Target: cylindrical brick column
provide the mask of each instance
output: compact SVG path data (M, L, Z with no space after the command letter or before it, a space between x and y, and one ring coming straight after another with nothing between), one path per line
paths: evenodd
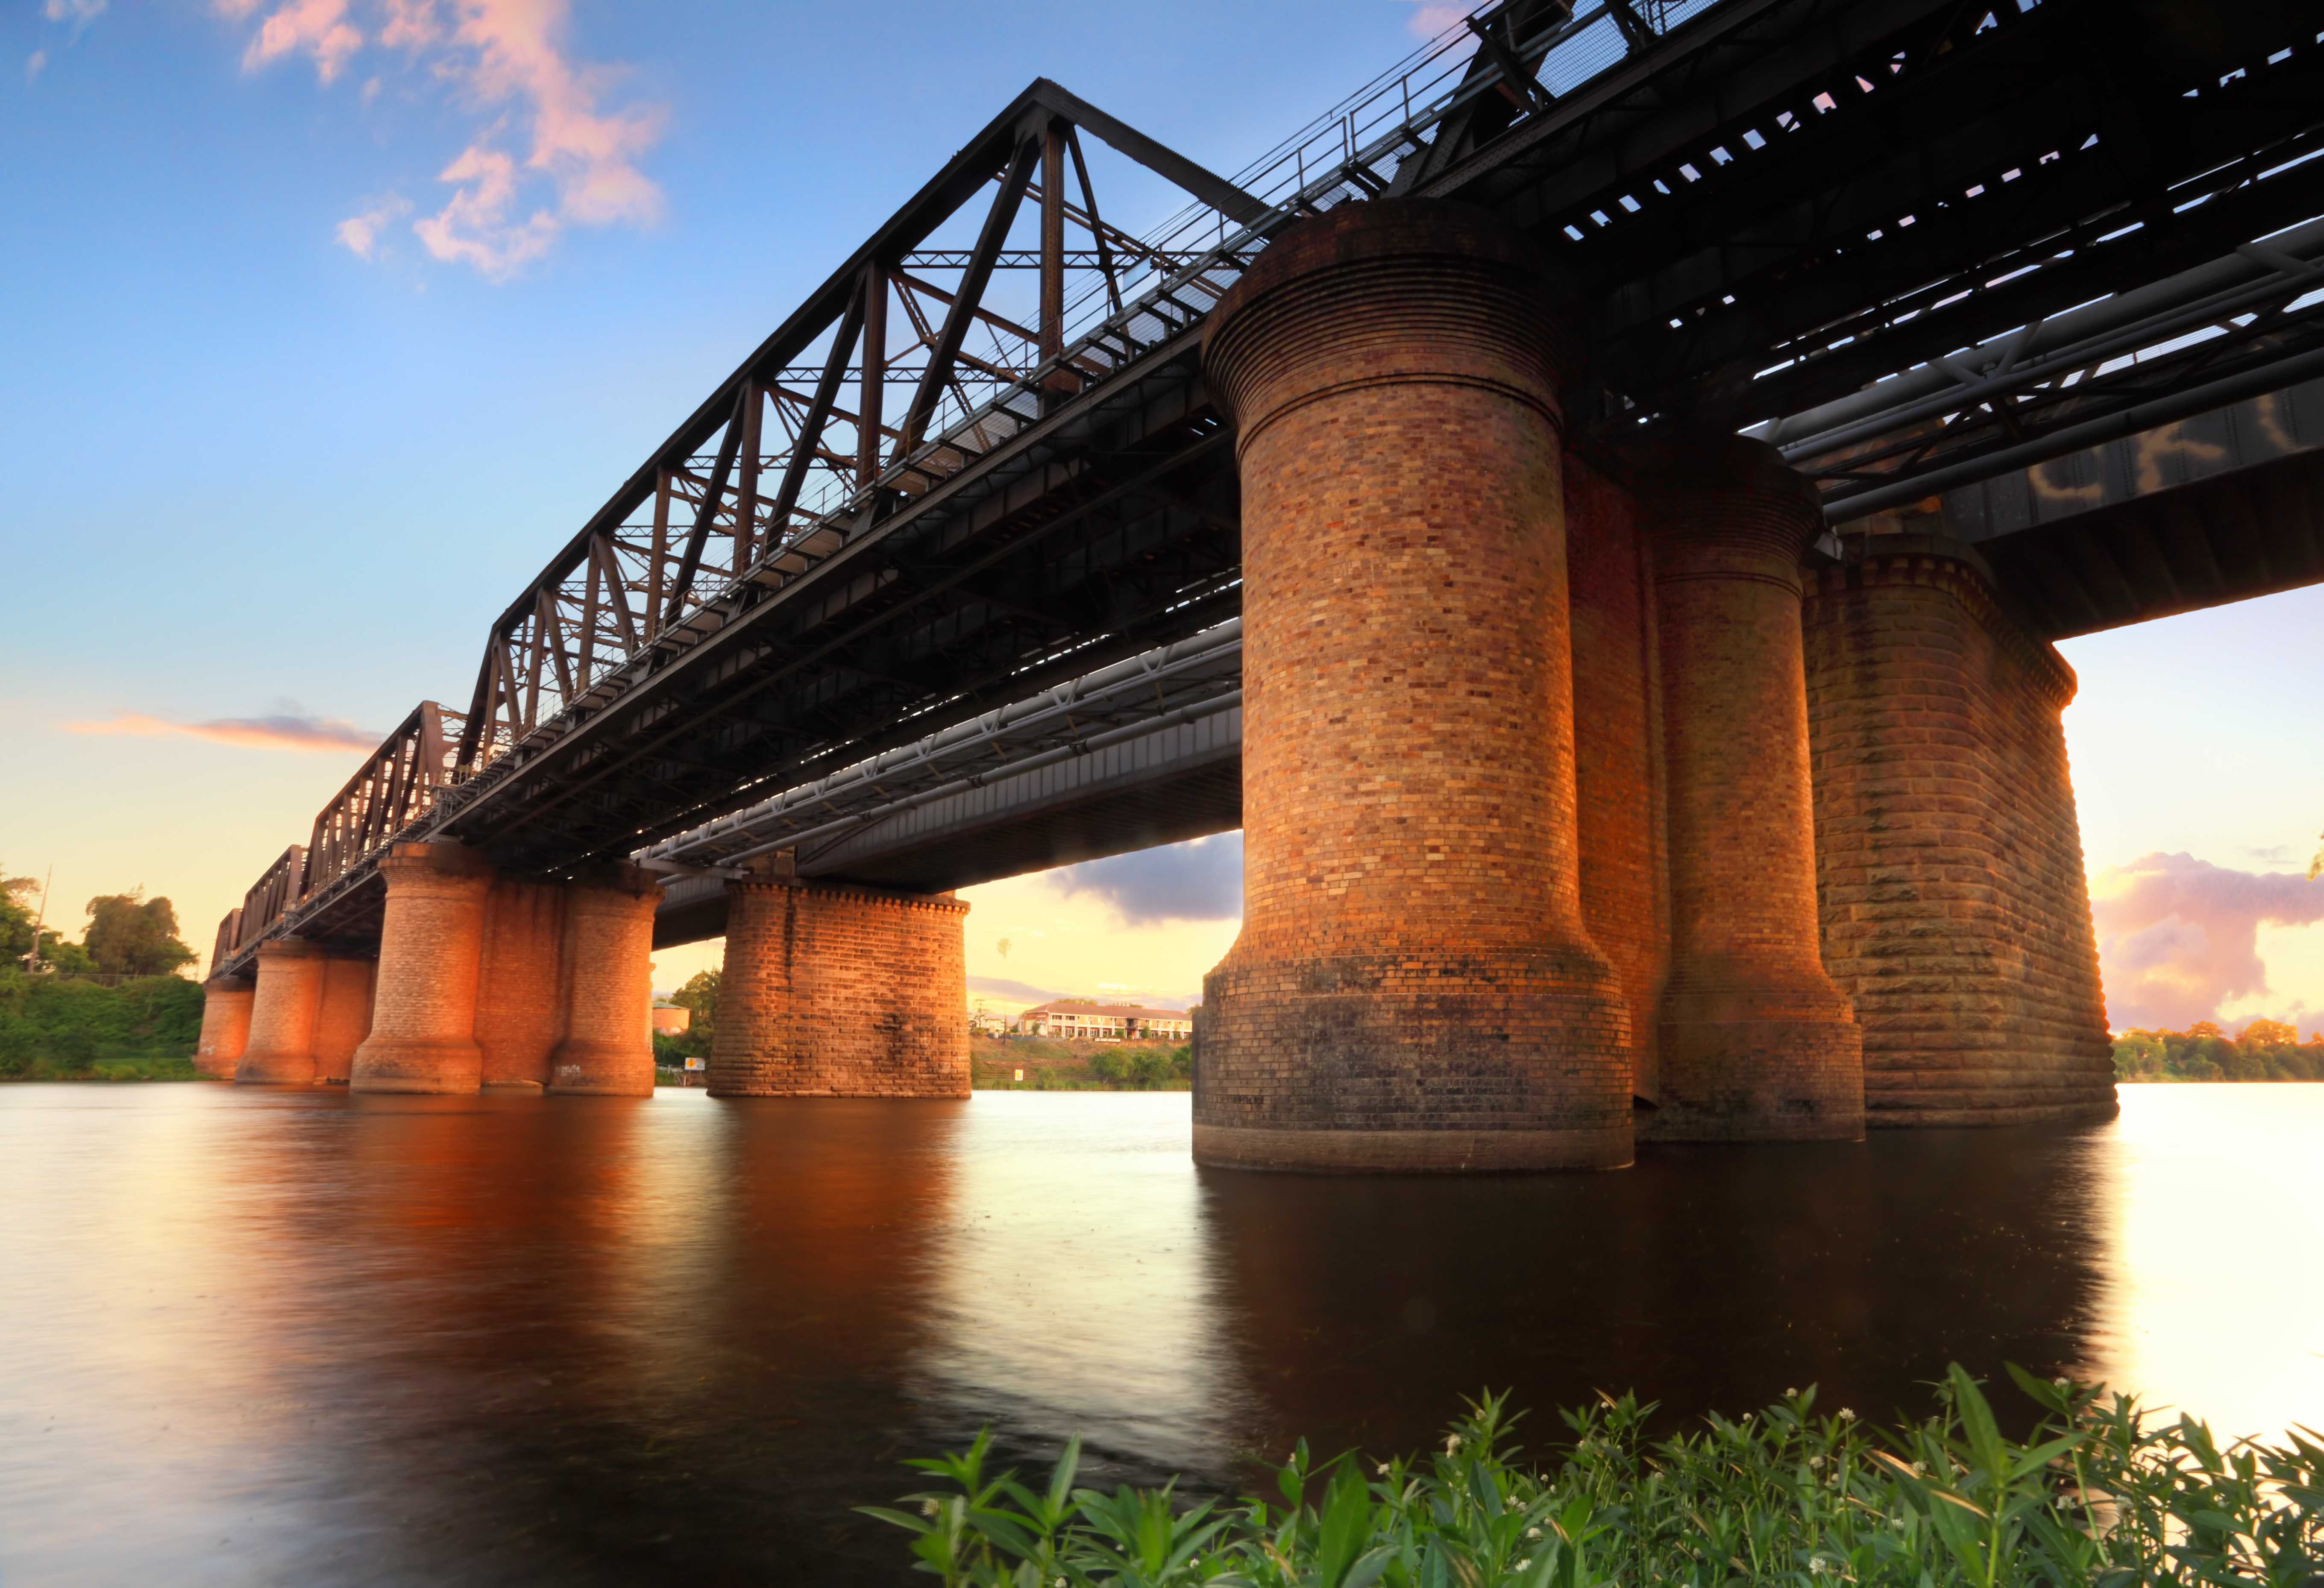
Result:
M2074 674L2054 649L2024 632L1995 601L1989 574L1972 547L1947 537L1884 534L1852 537L1847 564L1816 573L1804 619L1824 963L1850 998L1863 1033L1868 1124L1877 1126L1997 1124L2107 1118L2116 1110L2112 1056L2061 715L2075 691Z
M246 1049L252 1021L254 984L251 979L236 977L216 977L203 983L205 994L203 1018L194 1062L199 1073L217 1079L234 1080L239 1060Z
M1195 1158L1209 1164L1333 1170L1442 1170L1614 1167L1631 1158L1627 1016L1615 971L1587 934L1581 912L1559 389L1576 358L1576 327L1526 242L1483 211L1443 202L1381 201L1344 206L1282 235L1213 312L1205 335L1206 375L1238 431L1243 538L1245 919L1240 939L1207 982L1194 1102Z
M622 866L617 874L575 883L568 888L564 940L565 1035L550 1056L549 1089L554 1092L650 1096L656 1086L650 1037L652 920L660 892L651 873Z
M375 963L368 958L335 955L325 961L313 1047L317 1081L346 1083L350 1076L353 1056L370 1031Z
M706 1069L706 1089L713 1097L765 1097L788 1094L793 968L798 947L798 900L805 886L790 877L755 877L726 883L728 912L711 1050Z
M262 942L257 950L257 973L247 1043L235 1069L235 1080L247 1084L312 1084L316 1078L314 1040L327 959L319 945L294 938L279 938Z
M492 880L491 867L480 853L452 843L398 843L379 864L387 889L370 1034L355 1053L350 1085L356 1091L472 1094L479 1089L482 1054L474 1034L484 908Z
M1848 1003L1820 961L1801 612L1800 558L1823 526L1818 495L1771 447L1728 433L1670 436L1633 454L1654 554L1666 753L1672 961L1659 1018L1660 1105L1638 1121L1641 1138L1659 1140L1858 1139L1864 1128L1861 1039Z

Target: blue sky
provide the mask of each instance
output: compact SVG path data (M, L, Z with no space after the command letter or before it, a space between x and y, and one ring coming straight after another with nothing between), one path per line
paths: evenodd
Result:
M421 696L465 703L486 624L514 590L774 323L1030 78L1045 74L1212 168L1230 172L1396 60L1458 12L1400 0L1032 7L564 5L540 0L5 0L0 21L0 455L12 492L0 523L7 645L0 648L0 861L18 875L53 864L68 929L90 894L139 885L178 900L189 939L206 948L211 925L353 769L350 742L391 726ZM2304 865L2324 812L2324 747L2314 729L2324 598L2309 593L2068 646L2085 687L2070 720L2093 872L2162 851L2251 874ZM1120 989L1187 996L1232 933L1215 897L1153 867L999 887L971 930L973 969L1070 991L1108 974ZM2300 928L2252 927L2269 939L2266 1000L2324 1011L2324 962ZM1176 201L1133 185L1109 217L1137 229ZM1050 931L1080 945L1035 976L1021 930ZM1145 897L1149 874L1196 903Z

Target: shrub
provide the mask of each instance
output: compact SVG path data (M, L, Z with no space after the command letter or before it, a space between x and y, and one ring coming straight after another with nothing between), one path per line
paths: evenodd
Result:
M1283 1588L1584 1588L1584 1584L1877 1583L1906 1588L2052 1584L2302 1584L2324 1565L2324 1446L2297 1437L2284 1448L2246 1443L2222 1450L2204 1424L2146 1418L2128 1398L2009 1370L2042 1414L2024 1443L2006 1437L1978 1384L1956 1364L1939 1389L1940 1413L1920 1424L1872 1432L1846 1409L1819 1417L1812 1387L1766 1409L1648 1446L1642 1431L1655 1408L1628 1396L1563 1416L1573 1437L1545 1469L1521 1465L1504 1399L1488 1395L1450 1429L1442 1454L1367 1465L1350 1455L1315 1464L1304 1442L1276 1477L1279 1497L1181 1506L1175 1491L1074 1488L1079 1440L1069 1441L1043 1493L983 1472L990 1430L962 1455L909 1464L943 1482L905 1500L913 1510L862 1509L909 1532L918 1570L954 1585Z

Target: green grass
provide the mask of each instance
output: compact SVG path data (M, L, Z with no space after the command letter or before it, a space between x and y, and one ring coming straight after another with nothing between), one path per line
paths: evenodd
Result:
M1192 1085L1191 1048L1185 1044L1072 1042L1041 1038L997 1039L980 1036L972 1038L972 1086L977 1089L1050 1090L1187 1090Z
M1374 1463L1349 1455L1317 1463L1303 1440L1266 1497L1184 1505L1174 1491L1075 1488L1079 1440L1070 1441L1041 1492L985 1470L989 1432L961 1455L908 1464L939 1480L897 1508L862 1508L908 1532L918 1571L976 1588L1583 1588L1587 1585L1894 1584L1900 1588L2166 1584L2305 1588L2324 1567L2324 1448L2311 1434L2279 1447L2247 1442L2223 1448L2202 1423L2147 1418L2129 1398L2009 1370L2039 1414L2024 1441L2005 1436L1980 1384L1956 1365L1938 1390L1939 1411L1922 1423L1874 1429L1845 1409L1820 1414L1812 1387L1756 1413L1652 1443L1643 1432L1655 1408L1627 1397L1563 1415L1569 1437L1527 1463L1502 1398L1487 1396L1451 1427L1441 1451Z

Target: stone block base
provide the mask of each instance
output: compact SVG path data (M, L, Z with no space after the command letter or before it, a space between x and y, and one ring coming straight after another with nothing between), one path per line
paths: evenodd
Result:
M1659 1035L1663 1085L1657 1107L1640 1110L1636 1131L1640 1141L1859 1141L1866 1124L1861 1034L1852 1023L1789 1020L1746 1020L1663 1024Z
M355 1091L388 1093L470 1094L479 1090L483 1064L482 1050L475 1042L421 1042L386 1037L375 1033L364 1043L350 1085Z
M642 1042L586 1043L568 1040L558 1046L553 1057L547 1089L560 1094L652 1096L655 1086L655 1063L650 1048Z
M1446 959L1413 954L1238 965L1231 959L1208 978L1197 1049L1194 1106L1197 1161L1249 1166L1389 1172L1487 1169L1616 1168L1631 1161L1627 1019L1612 970L1600 957L1579 953Z

